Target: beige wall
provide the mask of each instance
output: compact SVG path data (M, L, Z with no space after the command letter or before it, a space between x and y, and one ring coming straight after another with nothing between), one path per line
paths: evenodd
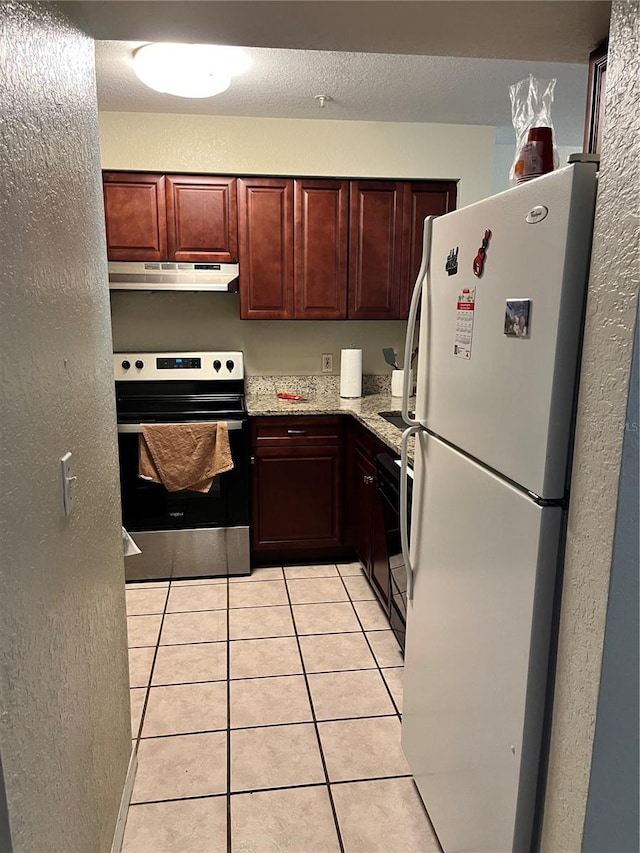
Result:
M13 848L16 853L102 853L110 848L131 749L123 572L108 301L92 41L61 20L53 4L12 3L0 5L3 72L0 101L2 119L0 233L3 281L0 290L1 339L3 368L0 562L0 751ZM77 507L71 518L63 515L60 456L72 450L77 478Z
M607 76L606 115L587 310L563 593L551 750L542 849L551 853L577 853L581 848L592 753L610 577L622 447L640 272L640 232L638 224L638 189L640 185L640 114L638 110L639 3L613 0Z
M402 361L406 323L399 321L244 321L239 319L239 298L238 294L113 293L111 298L114 351L136 351L239 349L244 351L247 374L317 374L321 372L321 354L333 353L334 372L339 373L341 349L353 346L363 349L363 371L368 374L382 374L390 372L381 353L382 347L395 347Z
M494 127L381 122L305 120L101 112L99 116L102 168L158 171L280 175L460 179L458 206L469 204L491 194L495 135Z
M103 168L250 174L459 179L459 205L471 203L492 193L495 128L397 123L265 119L146 114L100 113L100 130ZM321 353L333 352L335 373L339 371L339 349L355 345L363 349L363 371L381 374L388 372L380 348L389 346L403 351L404 322L279 322L238 320L238 296L158 294L154 295L114 294L112 298L114 349L239 348L246 352L248 373L320 373Z

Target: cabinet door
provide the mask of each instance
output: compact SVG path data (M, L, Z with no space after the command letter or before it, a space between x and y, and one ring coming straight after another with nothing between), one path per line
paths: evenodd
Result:
M350 187L349 301L348 310L348 319L397 319L400 305L403 182L381 181L352 181Z
M334 446L314 447L261 448L255 454L253 486L253 510L251 530L253 549L270 550L341 547L342 543L342 448Z
M166 222L165 179L162 175L104 172L103 185L108 258L112 260L147 261L167 260L167 235Z
M294 314L293 293L294 276L293 263L293 179L250 179L238 179L239 247L241 314L242 319L292 319Z
M428 215L439 216L456 209L457 185L454 181L442 181L440 182L408 182L405 186L404 194L403 233L403 278L400 296L400 317L403 319L407 317L413 289L421 263L423 247L423 228L424 220Z
M347 251L348 181L312 180L295 180L295 319L345 319L347 312Z
M190 262L235 262L237 258L237 203L235 178L196 176L172 176L166 176L168 254L171 260Z
M356 451L354 460L352 493L353 499L351 511L353 515L353 534L354 546L358 556L365 568L367 575L371 579L372 569L373 541L373 524L375 477L375 467L361 453Z

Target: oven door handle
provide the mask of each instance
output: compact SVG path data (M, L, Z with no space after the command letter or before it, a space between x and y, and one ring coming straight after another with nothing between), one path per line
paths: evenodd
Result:
M229 421L208 422L198 421L186 421L166 423L167 422L156 422L165 425L178 426L187 423L226 423L229 431L240 430L244 427L245 422L238 420L233 420ZM142 431L142 423L117 424L117 432L120 434L140 434ZM154 422L152 425L156 425Z

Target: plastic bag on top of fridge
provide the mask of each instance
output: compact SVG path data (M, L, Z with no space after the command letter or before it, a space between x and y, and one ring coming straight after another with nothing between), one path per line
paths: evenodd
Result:
M516 150L509 176L512 185L526 181L551 171L558 167L559 160L551 114L556 79L546 80L540 79L530 76L514 84L509 87L512 111L512 121L516 137Z

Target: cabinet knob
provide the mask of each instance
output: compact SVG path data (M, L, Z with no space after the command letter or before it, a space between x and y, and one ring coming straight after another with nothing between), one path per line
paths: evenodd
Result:
M256 458L255 456L251 456L250 459L250 464L255 466Z
M374 476L370 475L364 475L364 483L368 485L369 485L373 484L375 479Z

